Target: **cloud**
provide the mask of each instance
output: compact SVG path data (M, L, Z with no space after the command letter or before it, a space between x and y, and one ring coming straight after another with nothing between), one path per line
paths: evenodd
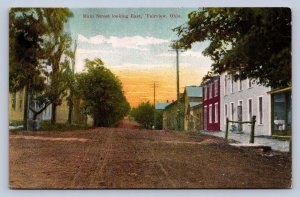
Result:
M157 45L166 43L170 42L167 40L153 37L145 36L147 37L137 36L132 36L120 37L112 36L108 37L108 38L102 35L93 36L88 38L80 34L79 33L78 38L79 42L84 42L86 43L98 45L103 44L110 44L115 48L126 48L140 50L145 51L149 50L144 46L155 45Z
M190 51L185 51L181 53L180 54L181 57L188 57L203 58L208 58L206 57L202 54L202 52L191 51L189 50ZM170 52L168 53L164 53L157 55L160 57L174 57L176 56L175 52Z
M95 36L88 38L87 38L84 36L80 34L78 36L78 41L80 42L84 42L92 44L101 44L105 43L106 39L104 36L100 35Z
M114 52L111 50L104 50L90 49L86 49L78 48L76 52L79 54L92 54L96 53L105 54L110 54Z

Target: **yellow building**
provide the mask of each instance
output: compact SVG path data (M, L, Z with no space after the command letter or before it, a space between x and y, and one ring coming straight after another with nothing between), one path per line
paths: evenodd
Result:
M9 119L10 123L12 122L19 121L23 121L24 110L25 100L25 92L24 90L14 93L10 93L9 96Z

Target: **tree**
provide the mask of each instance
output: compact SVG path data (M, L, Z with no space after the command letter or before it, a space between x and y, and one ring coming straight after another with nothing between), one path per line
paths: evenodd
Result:
M101 59L97 59L93 60L86 59L85 62L87 71L76 75L76 81L78 85L78 93L83 102L81 107L82 107L84 112L92 116L94 120L94 126L111 126L115 125L118 121L122 120L130 110L130 106L126 99L122 90L122 86L120 80L108 69L103 66L104 64Z
M148 102L143 102L136 108L132 109L131 114L131 116L133 116L135 120L136 121L141 124L143 128L147 129L151 129L154 124L154 116L155 110L153 105L152 105Z
M41 10L37 8L15 8L9 10L9 90L12 94L25 88L25 101L23 119L23 124L24 128L27 128L28 102L29 94L33 94L35 92L40 92L45 88L44 83L45 78L41 75L43 70L41 65L42 61L44 55L42 46L44 42L43 37L46 33L47 29L41 17L36 14Z
M204 55L209 56L214 62L211 73L205 77L208 78L212 75L221 73L227 71L231 74L239 73L235 79L244 79L248 78L255 79L258 84L275 87L279 87L291 85L291 10L288 8L203 8L189 14L189 21L185 24L174 29L177 33L179 37L178 42L182 48L190 49L195 42L209 41L209 46L203 51Z
M10 38L10 46L9 50L10 56L10 78L9 82L10 92L15 92L25 88L24 127L27 128L27 120L29 97L30 94L34 101L40 104L41 108L37 110L31 107L29 107L33 114L33 119L51 104L54 109L52 112L52 122L55 123L56 106L60 104L62 97L66 95L67 83L67 76L69 64L67 58L71 58L69 50L71 43L71 39L69 35L64 32L64 25L72 15L69 9L61 8L14 8L10 10ZM45 84L47 78L50 78L51 84ZM47 70L47 66L51 66L51 71Z
M74 15L69 9L63 8L56 8L54 9L43 9L42 15L44 15L45 21L49 30L48 33L47 42L45 46L48 56L47 60L48 65L50 65L52 69L50 73L51 89L49 94L52 106L52 113L51 122L52 124L56 123L56 110L57 106L61 104L62 100L65 95L66 87L61 85L61 77L64 71L64 67L60 67L63 56L67 57L72 58L70 49L72 41L70 35L64 32L64 25L69 21L67 20Z

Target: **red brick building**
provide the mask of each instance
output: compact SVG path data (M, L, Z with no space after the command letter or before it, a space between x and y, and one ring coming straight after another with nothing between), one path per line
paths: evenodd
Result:
M218 76L206 82L202 85L203 89L203 129L209 131L219 131L220 129L220 77Z

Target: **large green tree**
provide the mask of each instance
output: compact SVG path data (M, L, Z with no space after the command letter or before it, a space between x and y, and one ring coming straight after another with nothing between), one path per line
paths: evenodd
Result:
M103 66L104 64L101 59L97 59L93 60L86 59L86 71L76 75L76 79L78 87L78 92L80 96L83 101L82 105L83 111L92 116L94 120L94 126L114 126L117 122L121 120L126 116L130 109L130 106L126 99L122 90L122 86L120 80L108 69Z
M151 129L154 124L154 115L155 111L154 106L149 103L150 102L142 102L137 108L133 108L131 111L130 115L135 118L134 119L134 120L142 125L143 128L147 129Z
M279 87L291 85L291 10L288 8L201 8L197 11L191 12L188 16L189 19L187 23L174 29L178 33L179 38L176 44L183 48L188 49L192 47L194 43L207 41L210 45L203 51L204 55L209 56L214 62L211 70L206 77L207 79L212 75L221 73L227 71L232 74L238 73L235 78L245 79L247 78L256 79L256 83L274 87Z
M61 8L14 8L10 10L9 17L10 15L9 30L10 34L9 38L10 72L9 70L10 77L9 82L10 92L15 92L25 88L24 127L26 127L28 111L27 112L29 95L31 95L31 100L40 104L41 108L37 110L30 107L34 119L45 109L51 104L54 109L52 119L55 123L56 106L60 104L62 97L66 95L66 91L69 79L71 76L69 71L70 63L72 57L69 49L71 45L71 39L69 35L64 32L67 21L72 15L69 9ZM45 80L49 78L50 84Z

